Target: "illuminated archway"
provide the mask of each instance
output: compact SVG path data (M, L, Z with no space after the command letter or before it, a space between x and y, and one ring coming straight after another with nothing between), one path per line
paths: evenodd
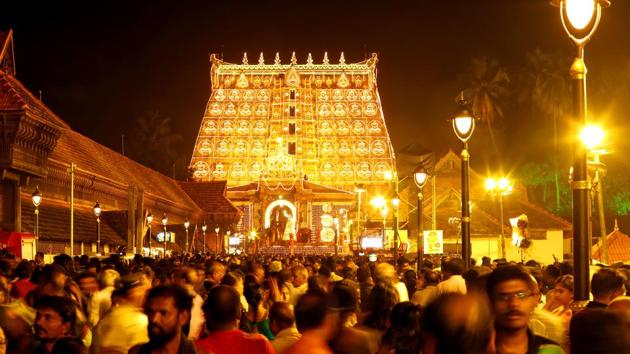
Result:
M266 229L270 228L271 222L271 214L274 208L280 206L285 206L291 210L292 216L294 219L294 226L293 230L291 230L294 236L297 235L297 211L295 205L289 201L284 199L279 199L274 201L268 205L265 212L264 225Z

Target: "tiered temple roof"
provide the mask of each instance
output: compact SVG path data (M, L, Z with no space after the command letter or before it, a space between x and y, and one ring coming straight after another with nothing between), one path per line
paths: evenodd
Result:
M227 180L229 187L260 181L296 180L305 178L314 183L351 191L354 184L383 184L386 171L395 169L394 155L382 112L376 79L377 54L359 63L346 63L343 53L336 64L331 63L326 52L321 64L315 64L310 52L305 63L299 63L294 52L289 63L282 64L278 53L272 63L266 63L262 52L256 64L250 63L246 54L241 64L228 63L211 54L211 70L212 90L201 125L191 161L195 179L202 181Z

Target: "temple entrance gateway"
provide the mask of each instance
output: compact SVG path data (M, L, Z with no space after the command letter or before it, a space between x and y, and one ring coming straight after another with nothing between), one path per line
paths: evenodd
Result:
M269 204L266 209L264 223L265 229L271 229L272 241L277 241L279 240L288 241L292 238L294 239L297 234L296 221L297 211L295 205L290 201L283 199L278 199Z

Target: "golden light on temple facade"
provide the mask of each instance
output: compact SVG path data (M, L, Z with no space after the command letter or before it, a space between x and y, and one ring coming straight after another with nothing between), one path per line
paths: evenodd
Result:
M383 183L386 173L395 169L393 152L384 119L376 83L376 54L359 63L346 63L342 53L338 64L330 63L326 54L323 64L315 64L310 53L305 64L299 64L294 53L289 63L283 65L278 54L273 63L266 64L262 53L255 65L245 57L242 64L227 63L212 54L212 92L201 125L191 161L194 179L200 181L227 180L230 187L262 180L292 180L305 178L312 182L349 191L358 183L366 184Z

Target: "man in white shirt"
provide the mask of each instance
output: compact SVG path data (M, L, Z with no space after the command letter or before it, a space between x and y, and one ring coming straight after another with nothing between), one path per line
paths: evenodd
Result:
M375 268L374 274L377 282L383 282L392 285L396 289L399 296L399 302L409 301L409 297L407 288L405 284L399 280L395 269L393 265L383 262L385 263L379 263Z
M295 306L300 296L304 294L308 289L308 270L302 265L297 265L292 268L292 280L293 288L291 291L289 302L292 306Z
M147 329L148 327L148 319L142 310L144 300L147 289L141 282L137 273L123 277L121 280L121 286L113 292L113 306L109 312L100 320L94 331L93 340L91 351L94 354L107 353L126 353L131 348L136 345L145 343L149 341Z
M189 331L187 339L193 341L200 338L205 324L205 317L202 308L203 304L203 300L199 294L194 290L195 286L198 282L198 274L195 269L188 267L183 267L174 274L173 278L174 284L181 286L188 291L193 298L193 303L190 315L190 320Z
M274 349L277 354L282 354L292 345L300 339L301 335L298 331L295 325L295 318L290 305L285 302L275 302L271 307L269 312L270 328L275 337L275 338L271 343Z
M442 264L443 281L438 284L438 290L439 294L451 293L455 293L466 294L467 292L465 280L462 276L464 269L464 260L457 258L452 258Z

